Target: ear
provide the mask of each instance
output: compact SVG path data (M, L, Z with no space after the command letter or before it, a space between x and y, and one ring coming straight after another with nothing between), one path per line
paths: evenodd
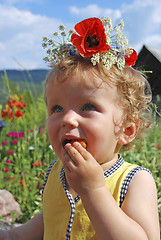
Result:
M118 140L118 144L123 145L125 145L133 141L136 135L138 127L136 124L137 123L132 122L127 124L129 125L127 126L122 129L122 133L120 135Z

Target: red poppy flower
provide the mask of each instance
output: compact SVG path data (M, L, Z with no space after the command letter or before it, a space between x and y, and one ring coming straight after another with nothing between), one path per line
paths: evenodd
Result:
M8 119L13 119L14 117L13 113L12 112L12 108L8 106L8 108L7 106L5 110L3 110L3 113L2 111L1 115L3 118L8 117L10 118Z
M134 66L137 59L137 54L135 50L133 49L132 48L133 52L128 56L125 56L125 64L130 66Z
M18 118L23 116L24 112L22 112L19 110L17 110L15 114L16 117Z
M10 107L15 107L21 109L22 109L27 106L27 104L23 102L22 103L23 96L20 96L19 100L17 100L12 97L11 96L11 101L9 101L7 102Z
M31 165L35 166L39 166L41 164L37 161L36 161Z
M20 180L19 183L21 185L25 184L24 183L24 180Z
M89 18L80 22L75 25L75 28L76 32L80 35L78 35L75 33L72 34L71 39L72 44L77 48L81 56L86 57L90 57L97 53L106 52L110 49L110 46L106 44L106 36L103 25L100 19L98 18Z

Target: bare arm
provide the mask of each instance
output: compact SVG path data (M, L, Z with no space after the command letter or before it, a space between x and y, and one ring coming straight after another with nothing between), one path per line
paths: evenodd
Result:
M75 144L73 148L70 144L66 148L68 155L64 160L64 166L68 183L80 196L85 209L93 225L99 240L137 240L135 239L144 240L159 240L160 238L159 224L157 204L157 199L156 188L152 176L148 173L144 171L141 171L136 174L129 186L129 189L123 205L122 209L118 207L113 197L105 185L104 177L102 168L88 152L79 145L79 146Z
M96 190L98 191L91 192L81 197L84 207L93 225L100 240L108 239L131 240L159 240L160 238L159 223L157 205L156 191L154 183L152 178L149 173L143 171L138 173L134 178L130 184L129 188L130 188L125 199L122 209L117 206L107 188L103 188ZM142 180L142 183L139 181ZM139 184L138 186L137 181ZM134 188L139 187L136 189Z
M22 225L23 226L17 227L9 231L0 230L0 240L42 240L43 238L44 229L43 222L43 214L41 213L37 215L29 221Z

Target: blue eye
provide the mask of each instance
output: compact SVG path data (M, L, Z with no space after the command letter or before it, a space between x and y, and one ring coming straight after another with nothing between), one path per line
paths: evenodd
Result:
M96 109L96 108L93 104L89 103L85 104L82 108L82 111L95 111Z
M62 107L60 105L56 105L52 108L52 112L56 113L61 112L63 112L64 111Z

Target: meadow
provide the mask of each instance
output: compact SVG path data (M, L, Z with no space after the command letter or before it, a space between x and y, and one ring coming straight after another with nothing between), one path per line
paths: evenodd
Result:
M51 148L48 138L46 124L46 108L43 96L43 92L38 96L35 97L30 89L21 91L18 86L13 86L5 73L3 80L5 94L6 104L0 107L1 116L0 118L5 122L6 126L0 128L0 189L5 189L11 192L21 207L22 215L16 222L23 223L42 210L41 197L41 189L49 164L57 157ZM146 167L151 171L155 180L158 191L158 204L160 221L161 223L161 123L160 116L153 113L153 127L147 131L142 140L136 141L136 147L133 149L120 152L127 161Z

